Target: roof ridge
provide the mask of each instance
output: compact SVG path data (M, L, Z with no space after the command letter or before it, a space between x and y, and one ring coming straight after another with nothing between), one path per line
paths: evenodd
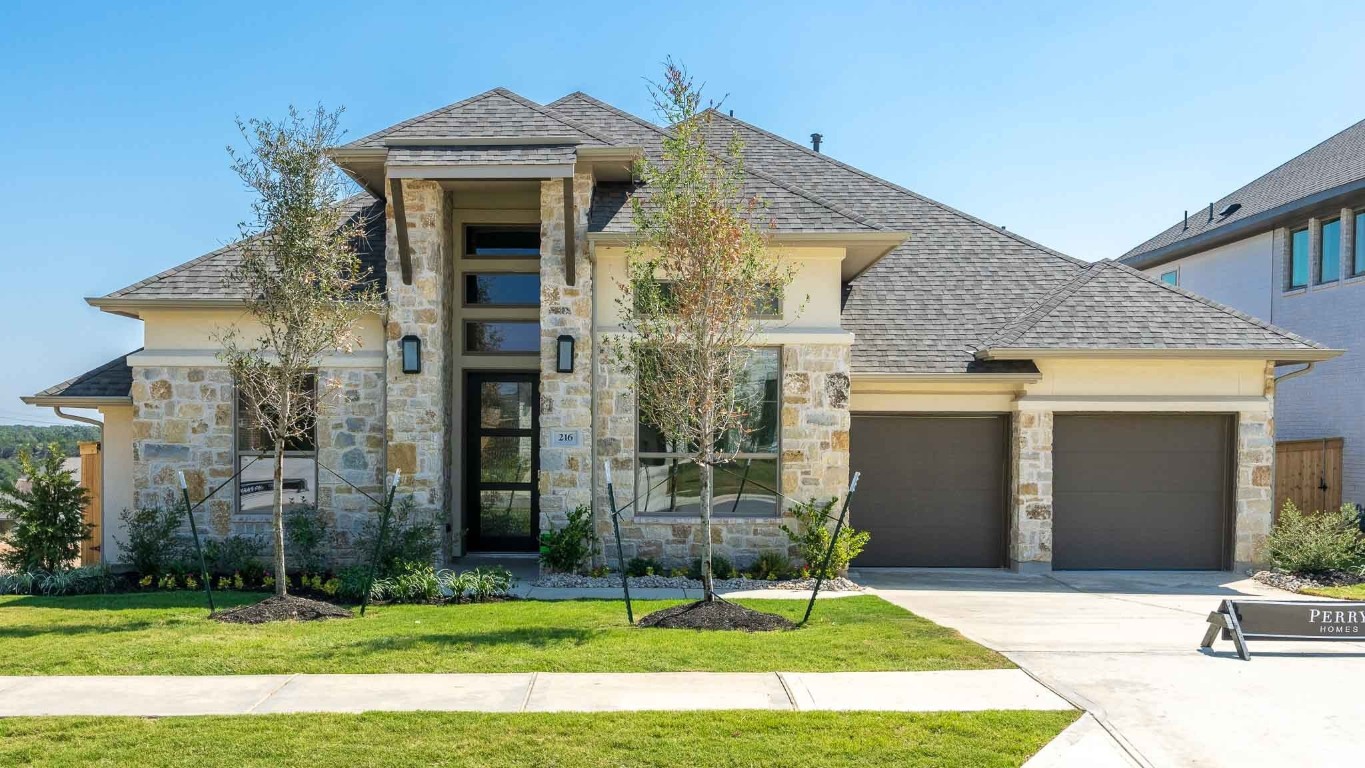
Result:
M457 108L463 107L494 95L498 89L494 88L467 98L438 108L366 135L341 146L345 147L363 143L379 138L412 125L418 122Z
M809 156L820 159L899 192L915 198L991 231L998 233L1074 264L1083 265L1087 262L1043 245L1004 228L997 226L895 183L822 153L815 152L809 148L753 124L711 108L709 108L721 117L801 151Z
M1089 264L1082 270L1044 295L998 329L984 340L980 346L981 350L1007 346L1015 341L1045 317L1052 313L1064 300L1072 296L1101 271L1098 267L1104 262L1095 262Z
M1316 143L1282 163L1259 175L1230 192L1210 202L1214 207L1236 196L1266 178L1306 156L1320 147L1349 132L1365 126L1365 119L1362 119ZM1177 221L1121 255L1118 259L1125 259L1141 255L1165 246L1145 247L1183 223ZM1185 238L1177 238L1170 243L1179 242ZM1202 230L1207 232L1218 227Z
M116 298L172 276L218 256L242 244L259 238L261 233L246 238L242 238L230 243L225 244L214 250L131 284L105 295L100 298ZM363 198L368 198L373 202L379 202L375 197L367 192L362 192L344 198L337 202L338 207L348 206ZM343 211L343 215L349 217L358 214L362 211L347 213Z
M548 107L526 98L504 87L496 87L489 93L497 93L539 113L558 121L593 138L603 141L611 145L619 143L618 139L597 132L573 119L555 112Z
M1172 291L1209 307L1250 323L1262 329L1298 343L1319 349L1328 349L1323 345L1301 336L1287 329L1277 326L1191 291L1165 283L1118 260L1104 259L1096 264L1103 264L1110 268L1118 269L1128 274L1133 275L1161 288Z
M740 166L743 172L768 181L792 193L812 201L856 223L865 225L880 231L888 231L886 227L866 216L791 183L752 168L748 164L741 161ZM580 98L610 111L639 125L664 136L670 135L670 131L666 129L592 97L580 91L560 99L553 103L561 103L576 95ZM715 157L726 158L713 150L709 150Z

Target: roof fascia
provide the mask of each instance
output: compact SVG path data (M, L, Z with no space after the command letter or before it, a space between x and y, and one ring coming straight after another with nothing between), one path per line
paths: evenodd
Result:
M472 164L468 165L387 165L389 179L527 179L572 178L574 171L574 164L513 165L509 164Z
M1312 349L1290 350L1245 348L1231 349L1218 348L1188 349L1098 348L992 348L979 351L975 357L985 360L1014 360L1044 358L1131 359L1218 359L1273 360L1280 364L1323 361L1335 358L1343 354L1344 350L1332 349Z
M969 383L994 382L1035 383L1042 379L1042 373L978 373L973 372L953 373L905 373L883 372L865 372L855 371L855 381L859 384L876 384L950 382Z
M1156 267L1187 255L1255 234L1261 230L1274 228L1279 219L1292 216L1296 213L1320 205L1337 197L1365 191L1365 177L1351 182L1316 193L1259 213L1233 223L1142 253L1120 258L1120 262L1136 269L1145 269Z
M80 397L45 396L24 396L20 398L25 404L42 407L56 407L97 408L102 406L121 405L133 405L132 396L102 396Z
M583 143L581 137L569 135L551 135L547 136L456 136L434 137L391 137L383 140L385 147L403 147L416 146L439 147L482 146L531 146L554 145L577 145Z

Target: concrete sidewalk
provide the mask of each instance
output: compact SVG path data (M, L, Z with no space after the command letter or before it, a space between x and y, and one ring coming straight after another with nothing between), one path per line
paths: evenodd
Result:
M0 716L101 715L145 716L220 715L307 712L426 711L534 712L574 711L714 710L719 709L932 711L997 710L1070 710L1072 705L1017 669L968 671L838 673L578 673L174 676L87 677L80 676L0 677Z

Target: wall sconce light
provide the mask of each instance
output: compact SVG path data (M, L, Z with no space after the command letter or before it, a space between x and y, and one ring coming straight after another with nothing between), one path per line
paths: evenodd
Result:
M402 372L406 374L415 374L421 372L421 346L420 339L414 335L406 335L401 340Z
M557 344L556 371L560 373L572 373L574 370L574 347L575 341L573 336L565 334L558 337Z

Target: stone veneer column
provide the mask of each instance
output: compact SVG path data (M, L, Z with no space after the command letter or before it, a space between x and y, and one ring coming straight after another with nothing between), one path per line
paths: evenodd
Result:
M1273 410L1275 387L1273 363L1266 363L1265 390L1268 408L1244 411L1238 414L1236 444L1237 458L1236 479L1234 568L1241 570L1265 564L1269 558L1265 546L1275 518L1273 493L1275 452Z
M577 173L573 182L574 233L565 233L564 183L561 178L541 182L540 208L541 230L541 324L539 498L541 531L563 526L568 511L581 504L592 505L593 468L593 267L588 250L587 225L593 185L592 173ZM557 339L563 333L575 338L574 372L556 373ZM575 283L569 286L566 279L565 236L574 237ZM554 431L576 430L580 437L578 447L554 446L551 437Z
M233 421L234 388L227 369L211 367L134 367L132 371L134 502L139 508L181 505L177 473L184 470L191 497L196 501L234 474ZM233 534L231 487L225 488L196 511L196 523L208 536L223 537ZM108 510L115 516L123 510Z
M1011 422L1011 509L1009 537L1010 566L1018 570L1027 571L1050 570L1053 550L1053 432L1054 416L1052 412L1027 410L1014 413Z
M320 376L339 385L324 418L319 421L317 431L318 461L373 497L379 498L383 491L385 421L381 409L383 404L385 372L380 368L339 368L320 370ZM317 505L331 524L331 555L336 563L359 561L368 555L352 550L352 544L367 519L372 519L376 511L373 503L361 493L319 467Z
M386 247L387 289L385 420L387 447L387 473L400 468L403 474L400 494L411 493L419 508L437 515L437 520L445 520L450 468L447 451L450 423L448 356L450 352L446 288L451 260L446 248L445 223L449 214L438 182L403 179L403 195L412 267L412 284L403 284L392 202L387 207ZM421 373L403 374L400 341L404 335L416 335L421 341Z
M849 481L849 431L851 418L849 410L851 346L844 344L792 344L782 348L781 489L783 494L802 502L818 498L843 497Z

